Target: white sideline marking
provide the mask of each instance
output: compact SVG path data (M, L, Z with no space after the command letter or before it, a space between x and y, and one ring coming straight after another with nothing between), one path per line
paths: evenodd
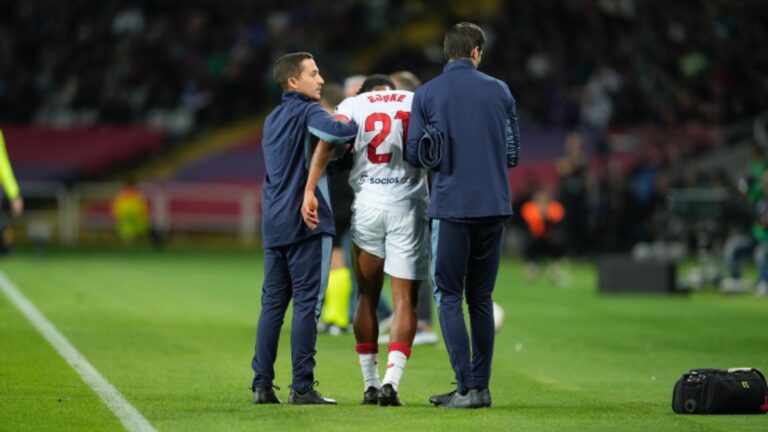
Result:
M66 338L20 291L0 269L0 288L15 306L97 394L108 407L118 418L129 432L155 432L154 428L148 421L114 386L110 384Z

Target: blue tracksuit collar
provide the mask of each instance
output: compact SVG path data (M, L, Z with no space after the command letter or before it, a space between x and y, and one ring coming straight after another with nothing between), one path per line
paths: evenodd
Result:
M282 96L282 101L285 102L291 99L297 99L310 102L315 100L305 95L298 92L292 91L285 91Z
M470 59L457 59L449 62L445 65L443 71L445 72L453 70L466 69L475 69L474 65Z

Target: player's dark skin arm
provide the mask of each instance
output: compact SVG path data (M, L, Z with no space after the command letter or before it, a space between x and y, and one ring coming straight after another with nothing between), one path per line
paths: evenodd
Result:
M319 217L317 213L318 205L317 199L315 195L315 191L318 183L331 158L335 151L335 146L320 139L315 149L310 164L307 183L305 187L303 203L301 209L302 218L310 229L315 229L319 223ZM346 123L350 121L342 116L334 116L334 120Z
M304 192L304 198L301 210L302 217L304 221L311 229L315 229L319 225L318 206L318 202L315 193L316 187L334 152L335 146L320 139L315 149L310 163L310 167L307 181Z

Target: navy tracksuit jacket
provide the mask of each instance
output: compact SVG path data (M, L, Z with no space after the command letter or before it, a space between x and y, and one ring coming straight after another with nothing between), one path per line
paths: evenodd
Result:
M262 144L265 159L266 175L262 192L262 231L265 273L262 294L262 306L258 324L255 351L252 363L255 376L251 387L269 388L274 384L274 363L277 353L278 338L288 304L292 298L294 303L291 337L293 376L292 388L303 393L310 388L314 380L313 376L316 335L316 322L330 266L331 236L335 233L326 178L322 178L317 190L319 225L313 230L306 226L300 214L312 153L319 138L331 143L342 144L353 140L359 127L353 122L344 124L336 121L313 100L297 92L285 92L280 105L271 112L265 120Z
M418 144L426 125L431 125L444 133L442 160L433 170L429 215L432 219L432 261L433 283L443 335L460 392L474 388L487 388L489 384L495 332L491 297L500 263L505 221L512 213L508 168L516 165L519 157L519 137L515 102L506 84L477 70L469 59L457 59L449 62L439 76L417 89L414 96L407 143L407 161L419 167ZM472 334L471 344L463 318L462 299L466 291Z

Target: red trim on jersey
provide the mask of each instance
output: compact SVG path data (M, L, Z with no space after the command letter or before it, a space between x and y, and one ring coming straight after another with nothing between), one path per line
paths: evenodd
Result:
M337 113L333 115L333 119L336 120L342 120L346 122L350 122L351 120L350 118L342 114L339 114Z
M378 343L357 343L355 346L356 352L359 354L374 354L378 353Z
M411 352L411 346L402 343L398 343L394 342L389 344L388 348L388 352L397 351L401 352L405 355L407 359L410 358Z

